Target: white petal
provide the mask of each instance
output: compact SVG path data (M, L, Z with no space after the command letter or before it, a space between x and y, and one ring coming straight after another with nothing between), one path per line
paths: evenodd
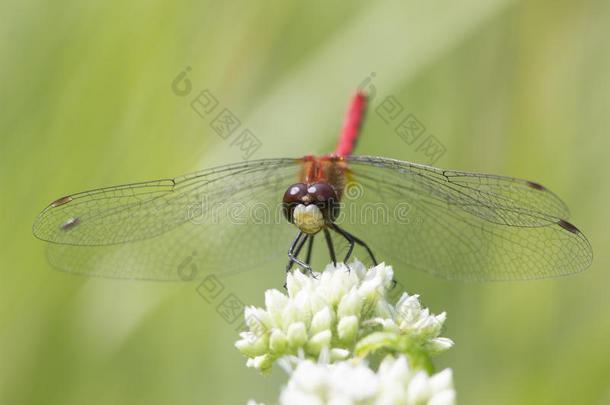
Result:
M283 294L279 291L275 289L270 289L265 292L265 305L271 317L279 319L284 308L288 301L288 297Z
M318 333L313 336L307 343L307 350L308 352L316 355L319 354L322 348L330 348L330 344L332 335L330 330L326 330Z
M453 388L453 377L451 369L447 368L431 377L429 382L430 386L433 391L440 391Z
M246 323L251 331L258 336L260 336L270 329L272 323L271 319L269 315L266 311L261 308L251 306L245 308L244 313Z
M332 362L334 362L347 359L350 354L351 354L349 350L345 349L337 348L333 348L330 353L330 357Z
M313 317L310 328L311 334L315 334L324 330L330 329L331 325L332 318L330 310L328 306L316 313Z
M288 344L288 338L284 332L279 329L273 329L269 341L269 346L270 350L276 353L282 353L285 351Z
M456 400L456 394L454 390L446 390L435 394L434 393L433 397L429 400L427 405L454 405Z
M282 316L282 322L281 320L282 329L286 330L291 325L297 322L302 321L302 316L299 311L295 304L294 300L290 300L286 305L283 311Z
M337 313L338 317L342 317L350 315L355 315L359 313L361 309L363 301L358 292L357 287L353 286L347 294L344 295L340 301L338 306Z
M304 322L297 322L292 324L288 328L287 335L290 346L295 347L299 347L303 345L307 340L307 334Z
M358 318L354 315L351 316L343 317L339 322L337 326L338 337L342 342L347 343L352 343L357 336L359 325Z
M373 398L379 392L380 384L377 375L369 368L362 364L353 366L346 362L340 362L333 369L331 379L331 383L334 389L342 396L352 398L357 401L362 401Z

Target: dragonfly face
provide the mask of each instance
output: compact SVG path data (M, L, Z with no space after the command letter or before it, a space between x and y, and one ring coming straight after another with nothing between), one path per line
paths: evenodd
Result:
M325 226L334 222L339 213L339 203L336 191L333 186L323 182L318 182L311 184L297 183L290 186L284 195L283 202L283 213L288 221L295 224L300 231L312 235L317 233Z

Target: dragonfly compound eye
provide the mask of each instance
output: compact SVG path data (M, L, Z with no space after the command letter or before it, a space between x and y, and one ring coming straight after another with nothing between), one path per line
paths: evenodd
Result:
M326 183L314 183L309 186L307 190L309 195L314 203L320 208L325 219L329 222L333 222L339 214L339 203L336 192L333 187Z
M307 196L307 186L303 183L297 183L288 187L284 195L283 200L282 206L284 215L289 222L293 223L293 212L296 206L304 202L303 198Z

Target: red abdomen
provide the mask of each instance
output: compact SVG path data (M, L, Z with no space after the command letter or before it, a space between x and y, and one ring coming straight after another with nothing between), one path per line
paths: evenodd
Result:
M341 132L337 146L335 150L335 155L344 156L351 154L355 145L364 114L366 103L366 97L364 93L358 92L353 98L345 114Z

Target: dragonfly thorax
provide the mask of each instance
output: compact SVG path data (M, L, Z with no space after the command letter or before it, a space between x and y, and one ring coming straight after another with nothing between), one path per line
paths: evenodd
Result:
M286 190L283 200L283 212L288 221L295 224L300 230L308 234L314 234L318 232L328 224L334 222L339 213L339 205L337 195L333 187L326 183L319 182L310 184L300 183L293 184Z

